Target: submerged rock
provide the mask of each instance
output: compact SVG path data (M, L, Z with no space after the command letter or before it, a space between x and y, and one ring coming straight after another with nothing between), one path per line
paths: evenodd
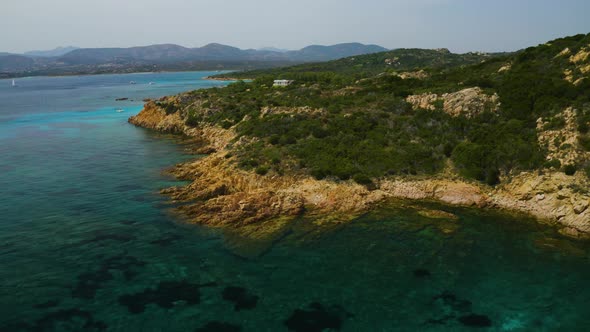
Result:
M87 331L92 332L105 331L108 329L108 325L102 321L96 320L90 312L74 308L72 309L64 309L49 313L38 319L34 323L24 322L18 322L11 326L0 326L0 330L13 332L20 331Z
M446 307L455 312L467 312L471 311L472 304L471 301L458 298L455 294L450 292L446 291L432 298L435 303L442 304L443 307ZM446 308L445 311L449 311Z
M222 298L227 301L234 303L234 310L239 311L245 309L252 309L256 307L258 300L258 296L249 293L245 288L239 287L230 286L225 288L222 294Z
M182 239L183 237L177 234L165 234L165 235L155 240L150 241L151 244L158 245L164 247L168 246L175 242L176 241Z
M492 326L492 322L488 316L476 314L470 314L468 315L462 316L458 318L459 322L466 326L473 327L488 327Z
M414 278L415 277L420 278L424 278L432 276L429 270L420 268L413 271Z
M123 254L106 259L102 262L98 270L83 273L77 276L77 282L72 291L72 297L76 298L93 299L97 291L101 288L104 283L114 279L114 276L111 271L114 270L118 270L122 272L126 280L133 280L138 273L137 269L144 266L146 263L134 257Z
M145 310L145 306L149 304L155 304L163 308L172 308L177 301L183 301L189 305L200 304L200 287L215 286L213 283L202 285L190 283L186 281L164 281L159 283L156 289L148 288L139 293L123 295L119 297L119 303L127 307L130 313L135 314L141 313Z
M58 306L59 302L60 301L55 300L51 300L49 301L34 305L33 307L37 309L45 309L54 307Z
M309 310L296 309L288 319L284 323L290 331L301 332L321 332L327 329L336 330L340 330L342 326L344 319L352 316L351 314L346 312L341 306L334 306L326 308L319 303L315 302L309 305Z
M222 322L216 321L211 321L202 327L195 330L195 332L239 332L243 329L240 326Z
M418 214L425 217L433 219L441 219L454 220L458 220L459 218L458 216L452 213L440 210L422 210L418 211Z

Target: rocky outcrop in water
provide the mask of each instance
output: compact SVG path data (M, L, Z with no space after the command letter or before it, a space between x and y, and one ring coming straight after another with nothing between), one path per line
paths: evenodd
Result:
M183 133L184 129L184 122L178 113L166 114L165 110L159 107L152 100L151 102L146 103L143 110L138 114L130 118L129 122L137 126L151 129L163 132L178 133Z

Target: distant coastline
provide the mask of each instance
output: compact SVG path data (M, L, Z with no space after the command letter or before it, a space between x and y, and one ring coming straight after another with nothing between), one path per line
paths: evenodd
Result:
M64 77L87 76L114 75L139 74L150 74L167 73L200 72L217 72L218 74L222 74L234 72L234 70L224 70L220 71L213 69L203 69L201 70L169 70L147 71L112 72L88 73L81 72L79 73L47 74L31 74L31 73L19 75L2 75L6 73L0 73L0 80L8 80L20 78L39 77ZM202 78L206 80L227 81L234 81L239 79L220 78L216 78L212 76L207 76Z
M89 74L142 72L147 71L186 71L209 70L242 70L265 69L293 65L302 63L327 61L346 57L387 51L386 48L376 45L367 45L359 43L347 43L328 46L316 45L311 45L296 51L280 52L269 50L243 50L235 47L213 43L197 48L188 48L172 44L164 44L125 48L76 48L67 53L44 57L25 54L0 53L0 78L13 78L27 76L59 76Z

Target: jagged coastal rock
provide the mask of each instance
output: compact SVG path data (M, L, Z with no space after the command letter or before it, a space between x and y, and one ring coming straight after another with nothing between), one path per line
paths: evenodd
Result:
M562 165L574 164L579 161L583 161L590 160L590 152L585 151L579 144L580 133L576 129L577 125L576 116L576 110L570 107L566 109L560 114L555 117L559 121L563 121L563 127L554 129L545 129L549 122L542 118L537 119L537 130L539 143L546 148L548 152L547 156L547 160L559 160Z
M243 144L245 139L236 140L235 130L209 125L194 127L186 126L179 112L169 114L154 101L149 101L139 114L129 119L131 124L160 131L182 134L192 137L199 146L198 150L208 152L206 156L193 161L177 165L172 172L179 178L192 181L189 185L165 189L161 192L168 195L178 202L185 202L178 210L196 222L214 226L242 227L257 236L273 238L282 233L284 222L306 213L319 216L318 223L327 220L346 220L366 211L389 198L401 198L419 200L435 200L452 205L497 208L528 213L540 219L561 224L563 234L576 237L586 237L590 232L590 197L587 191L590 185L583 173L570 176L556 170L542 172L524 172L514 175L497 187L491 187L475 182L468 182L452 174L439 175L428 178L398 177L378 179L372 188L348 181L317 180L307 175L293 174L266 176L239 169L228 147ZM474 112L484 105L498 107L498 97L483 94L481 89L473 88L450 94L411 96L407 100L418 107L429 108L433 101L444 99L444 111L456 115ZM292 109L281 108L274 110L264 109L261 116L274 112L318 112L322 111L308 108ZM164 98L167 103L173 103L182 96ZM567 111L563 113L566 118L571 114Z

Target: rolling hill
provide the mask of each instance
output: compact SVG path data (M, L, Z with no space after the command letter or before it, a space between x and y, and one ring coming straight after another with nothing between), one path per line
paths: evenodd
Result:
M24 55L5 55L0 58L0 71L5 74L20 75L39 75L48 74L53 75L83 73L125 72L138 71L169 70L224 69L245 69L275 67L281 65L294 64L315 61L323 61L355 55L385 51L385 48L374 45L365 45L358 43L351 43L328 46L312 45L297 51L289 51L257 50L251 49L243 50L235 47L214 43L197 48L189 48L172 44L165 44L126 48L89 48L73 49L66 53L64 48L45 52L30 52Z

